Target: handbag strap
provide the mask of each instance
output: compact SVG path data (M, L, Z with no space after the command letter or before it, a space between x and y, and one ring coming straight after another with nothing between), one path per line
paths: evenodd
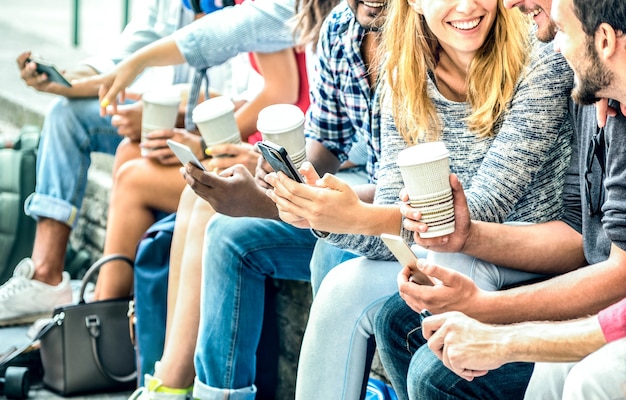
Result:
M137 378L137 371L135 370L130 374L123 376L114 375L104 368L101 361L98 349L98 345L97 341L100 335L100 321L97 315L93 315L85 318L86 325L91 341L91 346L93 358L98 369L103 375L114 381L122 383L127 383Z
M81 286L79 294L79 303L84 303L84 295L87 285L91 281L93 277L99 270L103 265L112 261L120 260L125 262L129 264L132 268L134 264L133 260L126 256L121 254L109 254L111 255L104 256L97 260L86 272L82 280Z

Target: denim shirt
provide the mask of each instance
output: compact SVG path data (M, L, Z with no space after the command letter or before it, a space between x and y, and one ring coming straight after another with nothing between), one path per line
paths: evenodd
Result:
M178 30L172 35L178 48L189 65L200 70L221 64L240 53L245 52L274 52L294 47L295 43L293 27L289 21L295 14L295 0L256 0L246 2L211 13Z

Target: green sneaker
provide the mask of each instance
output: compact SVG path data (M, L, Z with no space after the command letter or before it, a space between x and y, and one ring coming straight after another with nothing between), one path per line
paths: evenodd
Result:
M191 397L193 386L183 389L166 387L162 384L162 380L147 374L146 373L144 381L144 386L137 389L133 392L129 398L129 400L189 400Z

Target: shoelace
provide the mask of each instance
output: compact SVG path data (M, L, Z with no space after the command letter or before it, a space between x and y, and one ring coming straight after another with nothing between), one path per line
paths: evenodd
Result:
M18 292L24 288L28 286L28 280L22 277L18 277L14 276L6 283L0 287L0 299L4 300L8 298L12 297Z

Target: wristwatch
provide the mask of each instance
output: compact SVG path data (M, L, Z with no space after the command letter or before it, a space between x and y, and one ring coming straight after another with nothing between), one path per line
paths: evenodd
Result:
M330 234L330 232L323 231L317 230L313 228L310 228L311 233L316 237L320 239L324 239L327 238Z

